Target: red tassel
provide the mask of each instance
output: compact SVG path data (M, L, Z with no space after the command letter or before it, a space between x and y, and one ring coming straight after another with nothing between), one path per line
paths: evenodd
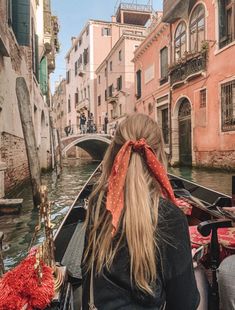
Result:
M20 264L10 271L6 273L0 281L0 310L21 310L24 305L28 303L27 310L30 310L34 308L41 309L45 309L48 304L50 303L53 298L54 294L54 289L53 270L42 262L40 262L41 265L42 277L43 278L39 279L37 271L34 267L36 260L35 253L32 254L34 255L30 255L23 260Z

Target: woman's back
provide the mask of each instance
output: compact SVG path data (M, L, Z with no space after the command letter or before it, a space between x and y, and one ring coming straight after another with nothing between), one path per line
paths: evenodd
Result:
M83 310L89 309L88 304L94 304L100 310L131 309L161 309L166 301L166 309L192 310L196 309L199 299L192 267L192 261L187 222L183 214L174 204L175 198L164 168L165 157L162 136L158 125L146 115L137 114L129 117L120 124L103 162L103 170L101 178L89 201L85 247L83 258Z

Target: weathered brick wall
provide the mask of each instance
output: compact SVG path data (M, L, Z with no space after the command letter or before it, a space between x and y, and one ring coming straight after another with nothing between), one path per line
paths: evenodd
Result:
M231 170L235 170L235 151L213 151L209 152L196 152L196 165L211 168L219 168Z
M29 178L29 172L26 151L25 146L24 139L18 137L4 132L1 137L1 150L2 160L6 163L7 167L5 174L5 191L6 193L10 191L27 179Z

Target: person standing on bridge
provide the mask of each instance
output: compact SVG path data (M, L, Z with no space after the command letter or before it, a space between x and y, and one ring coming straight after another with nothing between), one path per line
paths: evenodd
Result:
M108 113L106 113L104 119L104 130L105 134L107 134L108 120Z
M84 111L80 116L80 124L81 134L86 134L86 117Z
M196 310L200 299L196 284L193 268L191 250L187 220L183 213L175 204L175 198L164 165L166 161L162 134L158 125L155 121L146 115L140 114L133 114L120 123L103 161L102 174L95 188L90 196L87 214L85 240L82 265L82 285L83 289L82 304L82 309L114 310L119 309L131 310L135 309L142 310L146 309L153 310Z

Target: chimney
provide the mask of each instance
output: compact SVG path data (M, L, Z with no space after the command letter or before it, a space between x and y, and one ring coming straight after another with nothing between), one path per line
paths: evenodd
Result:
M116 16L114 15L112 15L111 18L112 22L115 23L117 22Z
M72 36L71 39L72 45L73 45L76 39L76 37Z

